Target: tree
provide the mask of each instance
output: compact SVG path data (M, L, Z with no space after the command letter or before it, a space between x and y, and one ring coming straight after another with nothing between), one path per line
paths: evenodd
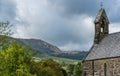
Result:
M31 73L33 74L37 74L39 76L63 76L63 72L62 69L58 63L51 59L44 59L39 62L35 62L34 60L30 66L31 66Z
M8 22L0 22L0 49L7 49L5 48L9 45L9 41L8 36L12 35L11 29L12 25L7 21Z
M63 76L68 76L66 70L62 69Z
M11 29L12 25L8 22L0 22L0 76L37 76L30 73L30 68L29 63L31 62L32 58L32 53L31 53L29 48L24 46L23 46L17 42L13 40L10 40L9 36L12 35Z
M69 76L73 75L74 65L75 64L68 64L67 66L67 70L68 76Z
M16 42L13 42L12 44L8 46L8 48L3 51L2 49L0 52L0 76L34 76L36 75L32 75L30 72L30 70L29 63L30 63L32 59L32 54L28 51L31 49L29 49L24 46L23 46Z
M82 66L81 62L78 62L77 66L76 64L74 68L74 73L73 71L74 75L75 76L81 76L82 72Z

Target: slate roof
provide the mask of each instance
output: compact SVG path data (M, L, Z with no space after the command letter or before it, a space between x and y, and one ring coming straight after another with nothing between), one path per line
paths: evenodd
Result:
M109 34L104 37L99 44L95 44L93 45L85 59L86 60L93 60L107 58L116 57L120 56L120 32L117 33Z

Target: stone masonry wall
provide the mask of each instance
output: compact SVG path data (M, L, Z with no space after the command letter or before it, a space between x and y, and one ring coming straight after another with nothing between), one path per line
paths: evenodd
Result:
M85 73L86 71L86 76L106 76L104 75L109 76L120 76L120 58L113 58L109 59L98 60L90 61L86 61L83 63L83 67ZM106 75L105 73L106 71Z

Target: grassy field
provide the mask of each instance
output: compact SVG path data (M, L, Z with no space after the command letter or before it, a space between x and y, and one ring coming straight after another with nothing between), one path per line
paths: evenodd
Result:
M81 62L81 60L77 60L64 58L57 57L49 56L42 56L40 57L35 57L35 61L40 61L42 59L52 59L60 64L64 63L67 64L76 64L77 62Z

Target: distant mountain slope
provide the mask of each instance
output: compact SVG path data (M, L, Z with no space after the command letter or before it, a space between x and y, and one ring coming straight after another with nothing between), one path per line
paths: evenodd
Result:
M52 45L44 41L36 39L17 39L25 45L30 46L28 45L32 46L33 49L41 53L48 54L60 53L62 51L60 49L55 46Z
M84 52L76 51L62 51L57 47L53 45L39 39L15 39L18 41L22 44L26 46L31 46L33 50L34 51L38 53L40 56L42 53L42 56L47 55L52 56L65 58L74 59L80 60L84 57L87 52L82 51ZM10 39L14 39L16 38L11 38L10 36Z
M88 52L82 51L66 51L68 52L64 52L57 55L53 55L53 56L65 58L74 59L78 60L82 60L83 58L87 53Z

